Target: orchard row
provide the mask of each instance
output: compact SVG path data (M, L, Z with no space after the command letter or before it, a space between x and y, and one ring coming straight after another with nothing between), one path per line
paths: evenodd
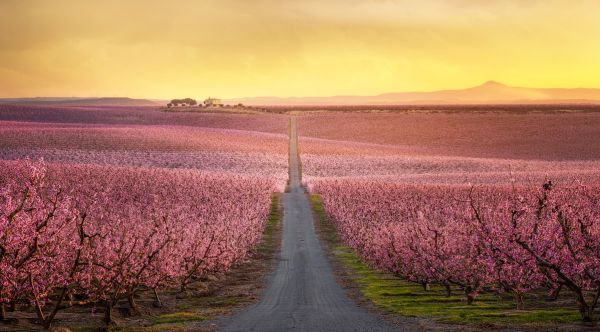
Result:
M112 308L119 300L128 298L134 306L134 295L140 291L177 287L183 290L194 280L223 272L245 257L251 248L259 242L269 212L272 194L276 189L276 182L259 177L212 173L206 174L193 171L144 168L48 164L25 161L0 161L0 301L2 317L9 306L33 306L40 322L48 328L59 310L73 303L94 303L105 306L105 321L110 324Z
M322 179L311 182L312 190L321 195L325 210L337 227L342 240L362 258L373 266L390 272L402 278L425 285L432 283L443 285L450 291L452 285L464 290L465 299L470 305L482 291L507 292L513 294L518 308L523 308L523 298L529 292L543 288L556 295L561 288L568 288L574 296L583 320L589 321L600 297L600 183L561 182L557 185L548 180L536 186L512 184L475 186L463 185L400 184L381 181L365 181L346 179Z

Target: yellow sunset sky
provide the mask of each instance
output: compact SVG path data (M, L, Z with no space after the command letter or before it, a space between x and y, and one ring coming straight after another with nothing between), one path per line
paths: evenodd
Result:
M197 97L210 95L218 97L364 95L404 91L421 91L474 86L491 79L514 86L541 87L600 87L600 1L556 0L505 1L445 0L420 1L386 0L361 1L347 0L312 1L239 0L200 1L104 0L0 0L0 97L61 96L122 96L152 98Z

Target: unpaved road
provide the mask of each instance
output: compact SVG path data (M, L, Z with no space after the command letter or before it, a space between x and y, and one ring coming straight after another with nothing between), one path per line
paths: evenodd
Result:
M262 295L261 301L235 316L228 319L222 331L392 331L397 330L378 317L372 315L349 299L342 287L336 283L330 264L315 234L311 207L303 189L300 185L300 178L297 148L296 119L294 115L291 119L290 140L290 169L291 191L283 195L284 216L281 252L277 269L270 278L268 286Z

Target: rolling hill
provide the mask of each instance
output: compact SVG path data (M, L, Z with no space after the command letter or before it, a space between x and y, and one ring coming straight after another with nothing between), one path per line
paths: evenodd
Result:
M157 106L162 104L146 99L137 99L122 97L112 97L90 98L68 97L38 97L34 98L4 98L0 99L0 104L38 105L57 106Z
M580 88L567 89L561 88L534 88L514 87L493 81L488 81L481 85L465 89L443 90L428 92L410 92L388 93L372 96L356 96L346 95L326 97L260 97L229 99L224 102L231 104L242 103L246 105L380 105L403 104L530 104L600 103L600 89Z

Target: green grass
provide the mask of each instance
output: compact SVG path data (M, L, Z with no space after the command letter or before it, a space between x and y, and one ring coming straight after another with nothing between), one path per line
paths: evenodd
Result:
M108 328L108 331L113 332L150 332L173 331L190 331L185 321L183 322L167 323L163 323L146 326L140 326L118 327L112 327Z
M188 322L199 322L207 320L209 318L192 311L183 311L179 312L169 313L150 318L151 325L143 326L112 326L108 328L108 331L113 332L135 332L174 331L185 331L189 330Z
M90 326L77 326L73 327L68 328L73 332L94 332L98 331L98 327Z
M319 195L311 195L311 200L324 240L331 244L333 253L359 287L364 296L378 306L390 312L406 316L433 318L442 322L464 324L493 325L521 325L544 326L560 323L575 323L580 321L580 316L574 306L564 307L559 304L545 302L543 293L531 295L525 298L525 310L516 310L512 297L508 294L501 295L487 294L482 294L477 297L475 303L468 306L459 290L453 288L453 294L448 297L441 286L432 285L430 290L426 291L421 285L402 280L391 275L371 268L360 260L349 247L342 245L338 239L333 225L327 219Z
M198 314L194 312L182 312L178 312L160 315L152 319L153 324L177 323L196 321L203 321L208 319L207 317Z
M270 213L263 234L263 241L257 245L256 250L259 252L265 252L269 250L273 244L271 240L275 234L279 223L281 219L280 198L279 194L272 194Z
M245 296L239 296L206 296L190 298L187 303L183 303L176 306L176 310L192 310L193 308L201 306L202 307L221 308L234 306L241 302L246 300Z

